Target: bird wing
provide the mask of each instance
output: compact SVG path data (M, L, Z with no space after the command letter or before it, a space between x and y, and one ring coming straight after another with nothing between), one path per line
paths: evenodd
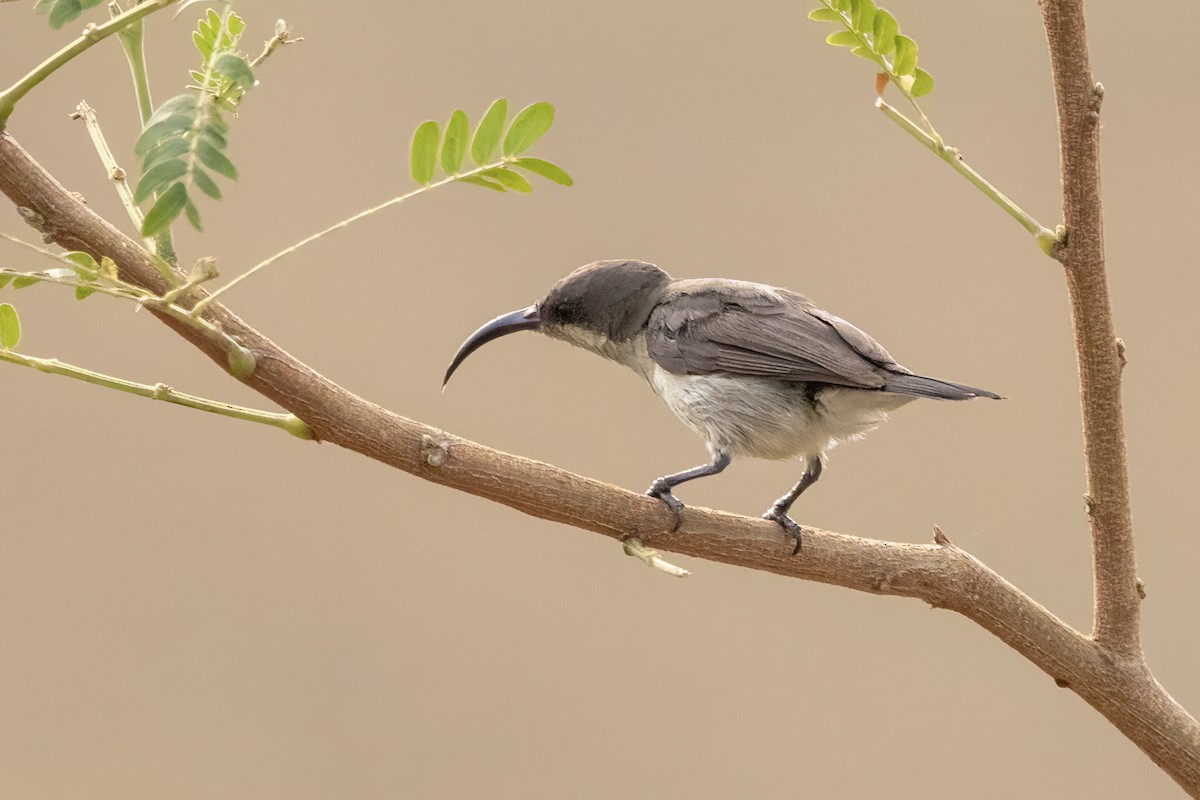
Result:
M725 280L676 281L652 313L648 324L647 343L650 356L664 371L688 375L724 374L771 377L789 381L823 383L869 389L884 388L888 373L912 374L894 360L878 342L853 325L821 309L799 294L767 285Z

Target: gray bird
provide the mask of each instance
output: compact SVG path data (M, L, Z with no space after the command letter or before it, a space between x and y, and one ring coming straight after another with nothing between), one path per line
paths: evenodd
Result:
M762 516L777 523L795 540L794 554L801 549L801 528L787 515L796 498L819 478L828 453L837 443L857 438L886 420L889 413L919 397L950 400L1000 397L990 391L916 375L895 361L871 336L796 293L767 285L728 279L675 280L654 264L632 260L609 260L583 266L556 283L539 303L488 321L462 344L445 374L443 387L466 357L486 343L515 331L536 330L625 365L641 375L682 422L704 439L712 458L711 463L656 479L647 492L673 510L679 528L684 506L671 492L680 483L722 472L736 456L781 460L800 456L806 469L798 483Z

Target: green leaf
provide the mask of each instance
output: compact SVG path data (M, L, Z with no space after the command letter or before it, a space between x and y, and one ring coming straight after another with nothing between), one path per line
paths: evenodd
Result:
M849 47L858 47L861 43L858 35L851 31L847 30L840 30L829 34L826 38L826 42L832 46Z
M232 36L235 43L245 29L245 23L243 19L235 13L232 13L228 21L228 31Z
M187 163L181 160L167 160L157 164L144 174L139 181L134 194L134 201L140 204L154 194L163 191L187 172Z
M221 195L220 189L215 182L204 170L198 168L192 173L192 178L196 186L206 195L214 199L220 199Z
M145 155L143 162L143 170L147 170L156 163L170 159L178 159L190 150L189 142L181 136L172 136L163 140Z
M413 179L422 184L430 183L435 171L438 140L438 124L434 121L427 121L418 127L414 135L411 148L410 166Z
M525 107L514 119L504 139L503 152L505 156L516 156L525 152L551 127L554 117L554 106L547 102L538 102Z
M161 195L146 215L142 227L142 235L148 237L153 236L169 227L182 210L188 199L187 191L184 183L176 183Z
M564 186L573 186L573 180L562 168L550 162L541 159L529 157L523 157L515 160L514 165Z
M79 17L82 12L82 6L80 0L58 0L50 10L48 21L51 27L56 30L60 29L67 23Z
M13 275L0 275L0 289L2 289L10 283L13 279Z
M109 256L102 256L100 262L100 271L103 276L114 281L118 279L119 275L119 270L115 262Z
M855 30L861 32L872 32L873 28L873 23L877 10L874 0L855 0L852 15L852 25Z
M248 90L254 86L255 80L252 70L244 59L232 53L227 52L219 56L213 64L212 71L226 78L232 86Z
M455 179L461 182L482 186L488 188L501 192L506 191L503 186L476 175L459 178Z
M94 288L83 286L79 286L75 288L75 296L77 300L84 300L96 291Z
M462 110L456 110L452 115L446 127L441 152L441 159L443 170L448 174L453 174L458 172L462 163L465 152L470 131L467 116Z
M95 260L89 253L81 251L69 251L62 254L61 258L71 262L91 272L98 272L99 266Z
M12 284L14 289L22 289L34 285L39 282L38 278L30 276L21 276L15 278Z
M233 180L237 178L237 170L227 157L210 142L202 139L196 144L196 152L201 162L215 172Z
M899 30L898 24L893 16L884 9L878 9L875 15L872 28L874 47L876 51L882 55L891 54L895 49L895 40Z
M893 72L897 75L912 75L916 69L918 50L916 43L909 37L898 34L895 38L895 54L893 62Z
M527 193L532 192L533 188L526 178L520 174L503 167L490 169L481 174L492 179L506 188L523 193Z
M158 144L174 134L180 134L191 129L194 121L192 117L182 113L168 114L158 121L153 121L142 133L135 144L134 151L137 156L144 156L152 150Z
M200 217L199 212L193 202L189 198L184 206L184 213L189 222L195 230L199 231L203 230Z
M914 74L914 81L912 86L910 92L914 97L919 97L927 95L932 91L933 85L933 77L923 69L917 68Z
M493 102L479 123L472 138L471 147L472 158L476 164L483 165L489 161L500 141L507 115L507 101L503 97Z
M853 55L872 61L876 61L878 57L875 53L868 48L863 46L855 46L851 51Z
M831 0L831 5L839 11L849 11L851 8L851 0Z
M0 304L0 347L6 350L10 350L18 346L21 336L20 321L15 308L10 304Z
M85 252L77 251L73 251L62 254L62 259L71 262L72 268L77 276L82 280L87 281L95 280L99 276L100 267L91 255Z
M202 128L200 132L201 137L209 140L218 148L224 150L228 143L226 138L221 131L217 130L216 126L210 124Z
M808 18L815 21L832 21L841 22L843 19L840 13L830 8L823 7L809 11Z

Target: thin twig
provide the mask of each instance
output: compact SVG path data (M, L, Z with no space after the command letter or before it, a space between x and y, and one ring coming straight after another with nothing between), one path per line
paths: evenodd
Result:
M16 279L24 277L32 278L40 282L51 283L78 288L87 288L101 293L132 300L141 306L166 315L199 332L206 338L220 346L227 355L234 374L253 370L254 364L252 355L218 325L194 315L188 310L167 299L170 289L162 295L157 295L140 287L117 279L111 287L100 283L88 283L75 279L60 278L43 272L22 272L0 268L0 274ZM74 264L61 255L37 246L6 233L0 232L0 237L34 251L72 270ZM158 268L158 261L143 250L143 254ZM193 287L212 277L207 275L194 282Z
M133 192L128 183L126 171L118 163L107 142L99 125L96 113L85 101L81 100L71 118L83 119L85 125L108 176L113 182L118 195L136 230L140 232L144 217L134 198ZM165 263L160 272L166 279L174 281L176 275ZM148 237L143 239L148 249L154 252L154 240Z
M1051 245L1058 245L1057 233L1042 225L967 164L955 147L948 147L936 140L919 126L881 98L877 98L875 104L886 116L962 175L985 195L1011 216L1038 240L1040 246L1049 254Z
M263 260L198 302L193 308L193 314L198 316L221 295L235 286L276 261L331 233L383 210L439 187L501 167L508 163L508 159L502 159L492 163L424 185L416 189L359 212L309 236Z
M252 68L256 68L280 46L302 42L305 38L292 36L291 32L285 20L279 19L276 23L274 36L265 43L263 51L248 64Z
M302 439L313 439L312 435L305 423L293 414L263 411L221 402L179 392L161 383L152 385L137 383L102 374L53 359L46 359L30 356L12 351L0 349L0 361L30 367L45 373L64 376L92 384L139 396L184 406L194 409L278 428Z
M4 130L17 102L35 87L60 68L91 47L129 25L169 5L173 0L148 0L101 25L87 27L84 34L48 58L6 90L0 93L0 131Z

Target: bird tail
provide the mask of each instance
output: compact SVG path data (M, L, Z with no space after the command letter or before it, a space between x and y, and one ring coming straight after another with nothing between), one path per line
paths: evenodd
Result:
M902 374L890 374L887 378L883 391L918 397L951 400L966 400L980 397L994 399L1004 399L999 395L986 390L959 384L916 375Z

